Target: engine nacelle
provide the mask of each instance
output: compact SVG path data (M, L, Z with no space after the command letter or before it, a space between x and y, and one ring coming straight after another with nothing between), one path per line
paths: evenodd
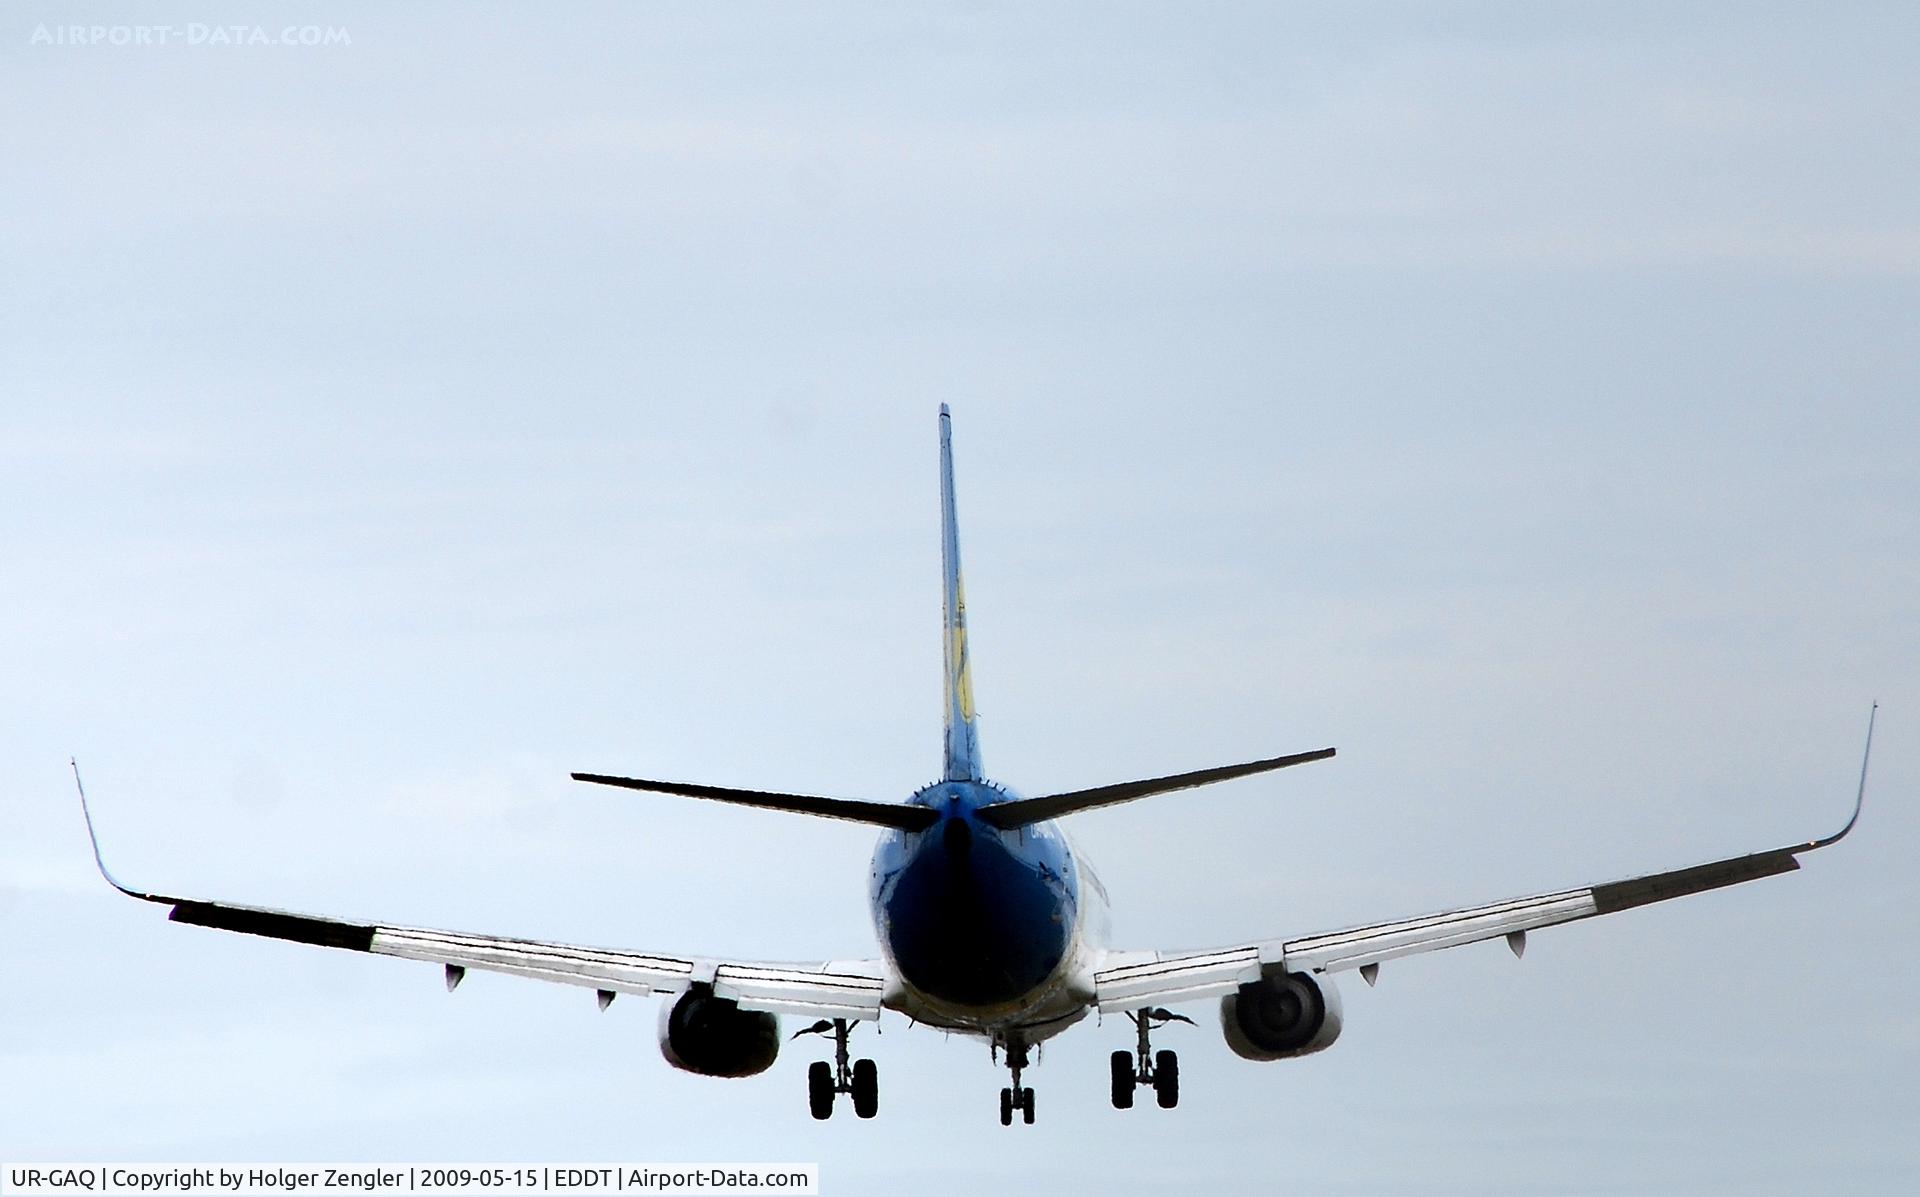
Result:
M1221 1000L1220 1013L1224 1036L1231 1050L1247 1060L1268 1061L1299 1057L1325 1049L1336 1040L1343 1025L1338 991L1327 977L1300 973L1272 974L1245 985Z
M777 1017L768 1013L742 1010L733 1000L715 997L709 985L695 985L669 1005L662 1004L658 1026L658 1040L663 1057L675 1068L702 1075L734 1078L754 1075L768 1069L776 1059L781 1042Z

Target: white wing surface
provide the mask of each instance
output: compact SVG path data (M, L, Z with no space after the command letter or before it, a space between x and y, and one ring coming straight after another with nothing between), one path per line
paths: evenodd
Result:
M1851 818L1836 834L1786 847L1628 879L1317 934L1200 951L1110 951L1094 975L1095 1001L1103 1013L1224 995L1270 971L1327 973L1359 968L1370 984L1381 962L1504 936L1517 955L1523 950L1526 932L1798 870L1800 855L1840 841L1855 827L1864 795L1866 759ZM1870 754L1872 725L1870 717L1867 746Z
M745 1010L854 1021L878 1018L886 986L884 966L877 960L813 963L773 963L665 955L526 939L350 921L258 907L147 893L121 884L105 866L82 789L82 802L96 860L104 879L125 895L170 907L171 921L308 944L437 963L445 966L450 988L471 968L594 989L605 1004L614 993L678 995L700 982L711 986L715 996L734 1001Z

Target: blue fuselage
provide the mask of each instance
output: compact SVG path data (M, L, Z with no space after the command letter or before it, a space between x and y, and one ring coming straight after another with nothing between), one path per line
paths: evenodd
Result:
M893 832L880 839L872 862L870 895L880 943L906 987L922 1002L963 1020L1011 1016L1052 981L1070 954L1078 928L1080 893L1078 870L1066 840L1050 822L1004 832L979 819L977 809L1014 798L1006 790L976 781L948 781L926 788L909 801L938 811L943 818L923 832Z

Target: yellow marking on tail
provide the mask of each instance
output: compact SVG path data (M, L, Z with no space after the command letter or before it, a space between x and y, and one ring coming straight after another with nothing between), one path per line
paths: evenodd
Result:
M954 684L954 694L962 720L969 723L973 721L975 712L970 673L970 662L966 650L965 604L963 579L956 577L956 603L953 623L949 630L953 659L958 664Z

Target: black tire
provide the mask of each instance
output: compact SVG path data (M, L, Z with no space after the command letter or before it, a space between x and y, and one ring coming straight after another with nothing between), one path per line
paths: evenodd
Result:
M862 1059L855 1062L852 1071L852 1100L855 1113L860 1119L871 1119L877 1112L877 1067L871 1059Z
M1170 1109L1177 1106L1179 1095L1179 1073L1177 1056L1172 1050L1162 1050L1156 1054L1154 1085L1157 1102L1161 1108Z
M1003 1087L1000 1093L1000 1121L1003 1126L1010 1126L1012 1122L1013 1104L1013 1094L1011 1089Z
M808 1095L810 1112L815 1120L825 1120L831 1116L835 1096L833 1068L825 1061L817 1061L810 1065L808 1073Z
M1123 1110L1133 1108L1136 1085L1133 1053L1116 1050L1110 1056L1111 1100L1114 1108Z
M1033 1124L1035 1115L1034 1100L1034 1094L1032 1088L1022 1088L1021 1093L1022 1102L1021 1106L1023 1123L1027 1125Z

